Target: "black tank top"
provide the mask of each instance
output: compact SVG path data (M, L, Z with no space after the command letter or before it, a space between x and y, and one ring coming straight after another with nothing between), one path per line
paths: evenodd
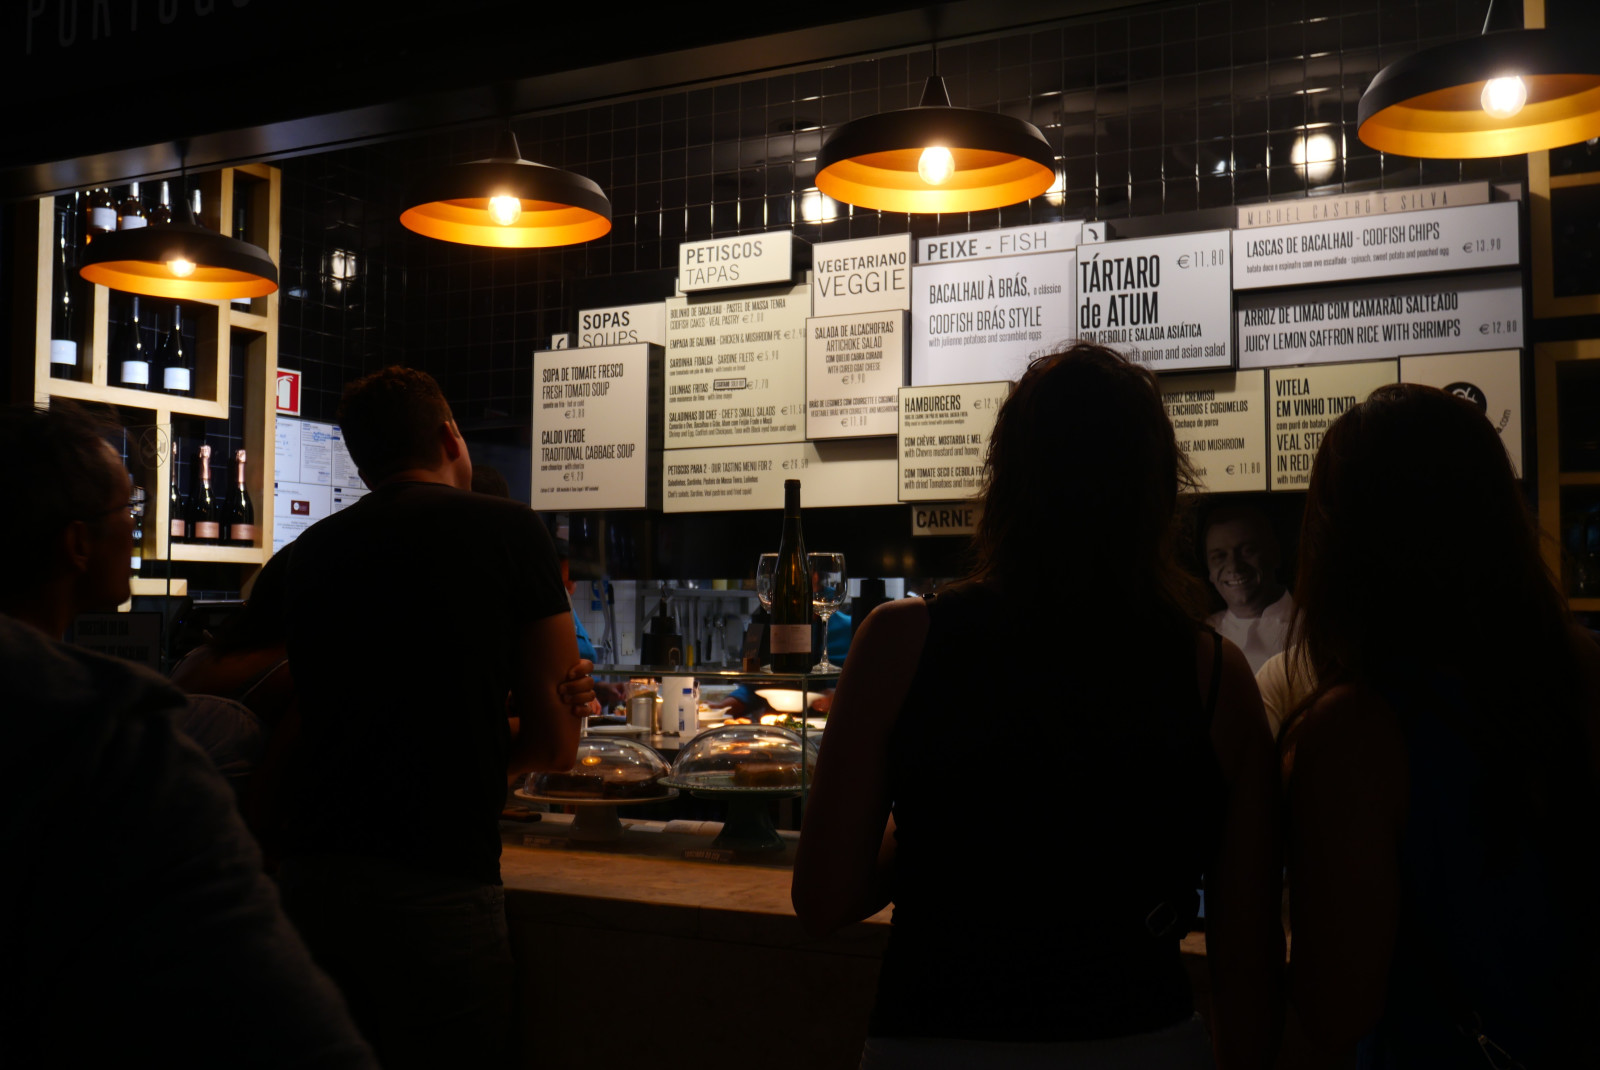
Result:
M1173 626L1161 634L1122 625L1108 636L1084 620L1039 632L1036 621L1023 623L994 590L972 584L943 594L929 603L930 627L916 673L890 741L890 783L897 826L893 924L870 1030L871 1035L1029 1041L1087 1040L1135 1034L1169 1026L1192 1015L1192 992L1178 949L1196 888L1219 840L1226 791L1209 738L1210 705L1197 691L1193 626Z

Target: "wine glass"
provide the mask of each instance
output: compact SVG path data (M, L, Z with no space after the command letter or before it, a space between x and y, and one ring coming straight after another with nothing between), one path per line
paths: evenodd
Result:
M774 579L777 568L778 553L764 553L759 556L756 574L756 592L762 606L770 612L771 608Z
M812 553L807 555L807 565L811 575L813 607L823 621L822 660L810 670L815 673L833 673L838 671L838 667L831 664L828 658L827 629L827 620L845 599L848 591L844 554L838 553Z

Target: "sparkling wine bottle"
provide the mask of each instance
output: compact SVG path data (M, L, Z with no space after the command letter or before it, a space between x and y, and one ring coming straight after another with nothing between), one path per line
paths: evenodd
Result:
M228 498L226 513L228 527L227 540L231 545L254 546L257 535L254 506L246 484L246 451L240 448L235 455L235 469L233 485Z
M180 491L178 481L179 444L174 437L171 447L171 467L168 480L169 490L169 542L180 543L187 541L188 533L188 515L189 505L188 496Z
M221 541L221 526L219 505L213 497L210 461L212 450L208 443L199 447L198 456L199 460L190 497L189 516L189 535L191 542L217 544Z

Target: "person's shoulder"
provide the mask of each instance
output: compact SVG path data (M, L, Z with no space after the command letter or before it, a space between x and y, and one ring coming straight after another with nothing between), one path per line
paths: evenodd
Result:
M1296 608L1292 593L1287 588L1279 598L1263 610L1263 616L1268 618L1285 622L1292 620L1295 614Z
M1326 691L1290 729L1285 744L1285 774L1354 776L1375 782L1389 781L1389 773L1403 772L1406 761L1406 741L1395 709L1378 690L1363 684L1343 684Z

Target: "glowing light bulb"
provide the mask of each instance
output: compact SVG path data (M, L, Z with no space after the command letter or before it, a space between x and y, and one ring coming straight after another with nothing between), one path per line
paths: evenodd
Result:
M189 278L195 271L197 266L194 262L181 258L176 258L167 262L167 267L172 274L179 278Z
M929 146L922 152L918 162L918 173L922 180L931 185L939 185L948 180L955 170L955 163L950 149L940 146Z
M489 198L487 211L494 222L502 226L509 226L517 222L523 213L520 199L516 197L507 195L500 195Z
M1527 88L1520 77L1511 76L1491 79L1485 83L1481 98L1483 110L1493 118L1503 120L1512 118L1522 110L1527 100Z

